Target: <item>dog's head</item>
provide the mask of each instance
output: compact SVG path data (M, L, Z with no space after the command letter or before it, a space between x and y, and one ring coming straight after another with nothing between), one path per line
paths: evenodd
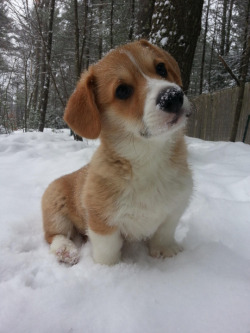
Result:
M120 131L125 131L143 139L149 139L157 137L162 137L183 127L190 109L188 100L182 90L182 83L178 64L170 54L144 40L140 40L123 46L111 51L101 60L92 66L84 73L79 81L75 90L69 100L65 112L64 119L77 134L87 138L94 139L98 137L100 133L104 134Z

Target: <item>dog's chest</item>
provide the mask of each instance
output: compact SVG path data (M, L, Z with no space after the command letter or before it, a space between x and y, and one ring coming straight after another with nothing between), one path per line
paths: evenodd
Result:
M183 190L185 187L185 177L178 177L176 171L164 165L160 165L156 168L145 167L140 170L140 172L134 173L133 178L127 185L124 191L118 200L116 207L117 207L112 223L118 226L122 234L129 239L144 239L153 235L160 225L166 221L167 217L173 213L177 209L179 204L183 206L187 196L186 193L183 197Z

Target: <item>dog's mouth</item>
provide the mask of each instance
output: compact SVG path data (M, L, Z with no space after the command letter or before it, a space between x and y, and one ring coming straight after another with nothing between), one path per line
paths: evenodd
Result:
M187 118L191 117L191 111L189 110L185 110L183 107L178 114L165 114L167 113L163 114L166 115L163 119L159 119L156 124L150 126L150 124L145 124L147 123L143 122L142 127L139 132L140 136L147 139L153 137L157 137L164 134L172 132L172 130L177 130L185 126Z
M168 122L168 124L170 127L176 124L181 120L183 119L184 120L190 117L192 113L192 109L191 108L187 110L188 109L182 108L178 114L173 115L173 119L172 120Z
M177 124L178 122L182 117L184 113L182 110L179 114L177 114L173 115L172 120L171 120L168 122L167 123L168 126L171 127Z
M146 125L145 125L142 127L144 128L139 131L140 136L146 138L150 138L152 135L150 131Z

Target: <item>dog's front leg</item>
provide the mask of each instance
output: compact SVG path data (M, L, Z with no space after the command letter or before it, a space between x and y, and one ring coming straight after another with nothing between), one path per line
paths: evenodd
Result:
M159 258L172 257L177 254L184 249L180 246L182 245L177 244L174 238L176 227L179 221L179 219L173 218L174 217L170 218L164 223L160 226L156 232L149 241L149 254L153 257Z
M103 234L93 231L90 227L88 233L92 246L92 252L93 258L96 263L108 265L113 265L119 262L120 260L121 254L121 250L123 242L122 238L120 234L119 230L116 230L111 233L107 234Z

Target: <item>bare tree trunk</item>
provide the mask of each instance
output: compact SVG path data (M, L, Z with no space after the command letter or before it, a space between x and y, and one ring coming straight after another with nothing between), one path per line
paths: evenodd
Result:
M67 99L69 98L69 94L66 86L66 80L62 70L62 69L61 65L59 68L60 70L61 78L63 87L64 93L65 98Z
M150 34L151 29L152 17L154 9L155 0L138 0L137 24L137 29L136 33L139 38L144 38L148 39Z
M79 29L78 10L78 1L76 0L74 0L73 7L74 5L74 26L75 46L75 77L76 81L80 78L81 72L81 61L80 56L81 58L80 51L80 38ZM75 133L71 130L75 141L82 141L82 138Z
M50 5L49 15L48 34L46 53L47 57L46 58L47 62L46 64L45 79L45 83L43 88L42 89L42 97L41 95L42 100L41 111L40 115L39 132L43 132L45 125L45 120L47 109L48 100L50 83L50 65L52 48L53 32L54 11L55 7L55 0L51 0Z
M203 83L204 69L205 63L206 45L207 34L208 26L208 18L210 7L210 0L208 0L207 10L206 14L206 18L204 34L203 45L202 57L201 66L200 83L199 95L200 94L202 94L203 87Z
M45 81L46 65L46 52L45 45L43 45L42 48L41 52L42 52L41 56L40 73L40 89L39 96L38 111L39 117L41 114L41 112L43 100L43 90L45 85ZM40 122L40 119L39 120Z
M220 54L222 56L224 56L225 52L225 45L226 29L227 16L227 12L228 0L224 0L223 5L223 11L222 22L221 37Z
M214 49L216 37L217 22L218 10L218 3L217 1L216 12L214 23L213 36L211 47L210 59L209 63L208 76L208 86L209 92L211 89L211 77L212 67L213 59Z
M93 12L91 8L90 13L90 18L89 25L88 38L86 48L86 53L85 51L86 57L86 68L90 67L89 66L90 58L90 43L92 35L92 30L93 16Z
M110 49L113 49L113 44L114 46L113 39L113 24L114 8L114 0L111 0L111 4L110 19Z
M76 81L79 78L81 73L80 68L80 62L79 37L79 32L78 15L78 1L76 0L74 0L74 24L75 32L74 30L75 38L75 71Z
M8 107L8 98L9 88L11 83L12 75L13 75L16 63L16 59L15 59L11 70L10 73L4 93L3 106L3 117L2 115L3 120L3 124L6 131L8 133L10 132L9 128L11 125L12 131L13 129L13 125L10 119L9 120Z
M134 30L135 14L135 0L131 0L131 11L130 9L131 15L131 21L130 26L128 39L131 41L132 41Z
M249 62L250 54L250 33L249 26L250 20L249 16L250 12L250 0L248 0L248 3L246 13L245 29L244 40L243 51L241 60L240 73L240 84L237 103L234 118L233 125L230 137L230 141L235 142L237 134L242 108L244 95L246 79L247 75Z
M35 115L37 111L38 98L39 88L39 78L40 60L40 53L41 43L39 38L37 38L34 43L35 43L35 72L34 70L35 75L34 92L34 93L32 104L32 108Z
M99 49L98 55L98 59L100 59L102 58L103 50L103 21L102 23L103 17L103 0L98 0L100 1L99 8L99 31L98 46L99 44L98 51Z
M24 59L24 80L25 96L25 101L24 118L24 129L26 133L27 131L27 127L28 111L28 87L27 72L27 68L28 58L26 59Z
M227 24L226 38L225 47L225 54L228 54L230 49L230 38L231 26L232 12L233 8L234 0L230 0L230 4L229 13Z
M88 0L84 0L84 21L82 37L82 44L80 58L80 72L82 72L82 68L84 68L84 63L83 56L85 52L86 43L87 37L87 33L88 15L89 9L88 4Z

